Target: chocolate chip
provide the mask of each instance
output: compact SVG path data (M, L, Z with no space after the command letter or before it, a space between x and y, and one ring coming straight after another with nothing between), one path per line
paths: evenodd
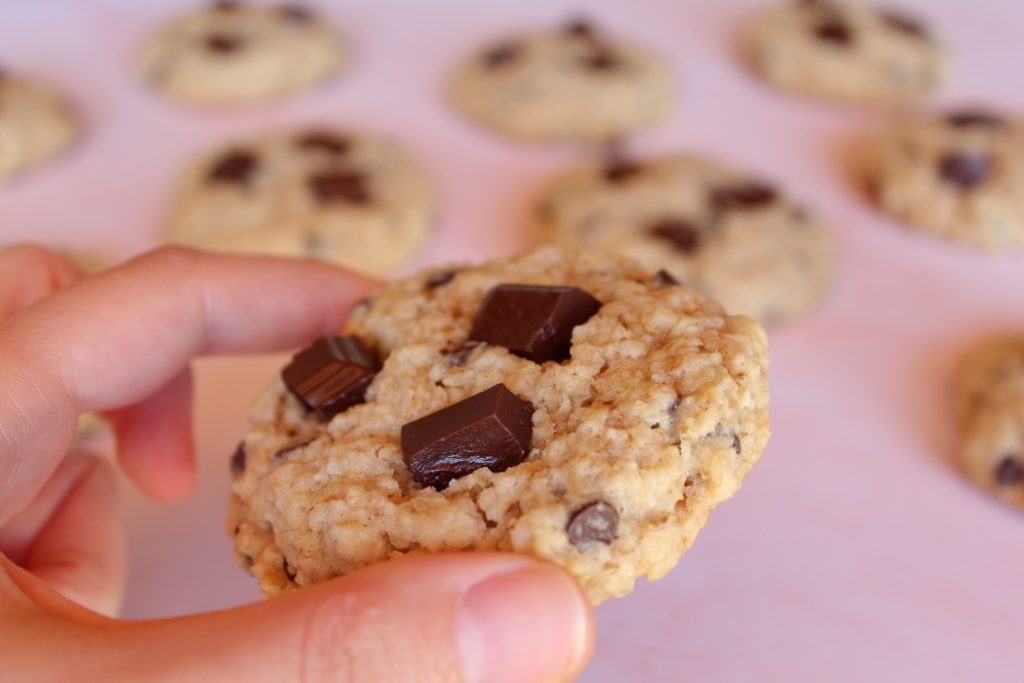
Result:
M343 202L357 204L366 204L372 199L364 175L357 172L327 172L315 174L309 177L308 182L311 193L320 203Z
M249 555L245 553L241 553L240 555L243 565L246 570L251 570L253 563L253 558Z
M622 159L612 161L605 166L603 170L603 176L606 181L610 183L617 184L626 181L640 173L643 169L642 164Z
M679 281L666 270L662 269L657 272L652 279L652 283L657 287L663 287L667 286L678 285Z
M454 270L444 270L436 272L429 276L425 282L425 286L429 291L440 287L452 281L456 275L458 271Z
M507 43L496 46L486 51L482 56L483 61L486 66L491 69L498 69L514 62L518 60L522 53L522 49L518 44L512 43Z
M623 64L618 56L611 50L605 47L601 47L591 51L580 60L584 67L591 71L601 72L613 70L618 68Z
M513 393L503 384L497 384L489 389L421 418L403 425L401 429L401 445L405 462L415 481L424 486L442 490L452 481L485 466L493 472L501 472L523 461L530 452L533 406Z
M232 35L219 33L206 35L204 42L206 49L211 52L224 55L236 52L243 46L244 42L241 38Z
M550 360L561 361L569 358L573 328L588 321L601 308L601 303L587 292L576 287L512 284L501 284L490 290L475 317L469 339L505 347L514 354L538 363Z
M713 211L720 213L732 210L743 210L760 208L774 203L778 197L778 191L768 184L756 182L746 182L733 185L716 187L711 189L709 199Z
M617 534L619 523L619 515L615 508L605 501L595 500L581 507L573 513L566 528L566 533L571 544L577 548L583 550L597 542L608 544L614 540Z
M448 364L453 367L464 367L472 354L476 349L486 345L481 342L472 341L468 341L458 346L445 352Z
M230 459L230 471L233 479L239 478L245 471L247 455L244 442L240 442L237 446L233 454Z
M277 464L285 460L296 451L307 446L316 439L312 437L306 437L293 440L277 451L273 456L272 461Z
M740 438L738 434L734 434L732 444L733 448L737 455L742 455L742 447Z
M322 131L310 131L301 135L295 139L294 144L300 149L312 151L321 151L336 155L342 155L349 151L351 144L349 140L343 137L330 132Z
M951 113L945 117L946 122L950 125L957 128L977 128L989 130L999 130L1005 127L1006 123L1002 118L983 111L976 111L966 110Z
M878 10L879 16L888 27L893 30L915 38L928 38L928 31L917 21L905 15L895 12L887 10Z
M593 24L582 18L576 18L567 22L563 28L563 33L567 36L575 38L581 38L589 40L594 40L597 36L597 32Z
M648 234L667 241L678 251L682 253L690 253L696 250L700 244L700 229L693 223L683 219L668 218L654 223L648 229Z
M994 471L994 477L996 482L1002 486L1011 486L1024 482L1024 462L1012 455L1004 457L998 464Z
M212 9L223 12L231 12L236 11L241 8L241 3L233 0L221 0L211 4Z
M322 420L327 420L350 407L363 402L365 393L379 366L376 359L357 337L342 337L322 338L294 356L291 362L282 370L282 379L291 392L310 410Z
M258 166L258 158L252 153L242 150L235 150L222 155L210 169L207 175L208 180L212 181L243 185L248 183L251 179Z
M815 36L821 41L838 46L846 46L853 42L853 35L852 31L845 22L835 17L829 17L815 25L814 32Z
M975 152L950 152L943 156L939 161L938 171L943 179L965 190L973 188L983 183L991 173L991 160L987 154Z
M310 22L314 17L312 11L308 8L302 5L296 4L290 4L280 7L281 14L289 21L300 24Z

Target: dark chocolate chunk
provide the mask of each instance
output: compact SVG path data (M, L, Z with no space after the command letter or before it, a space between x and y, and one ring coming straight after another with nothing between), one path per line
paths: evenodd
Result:
M656 287L660 287L678 285L679 281L666 270L662 269L657 272L651 281Z
M737 455L742 455L742 447L740 438L738 434L734 434L732 444L733 448Z
M582 18L574 18L566 23L563 29L563 33L567 36L575 38L581 38L589 40L594 40L597 36L597 32L593 24Z
M716 212L720 213L732 210L742 210L760 208L774 203L778 197L778 191L773 187L767 184L758 182L746 182L733 185L722 186L711 189L709 199L712 209Z
M211 6L214 10L224 12L232 12L238 10L241 6L240 2L233 0L221 0L212 3Z
M426 416L402 425L401 444L405 461L415 481L424 486L442 490L452 481L485 466L494 472L501 472L523 461L530 452L533 406L513 393L503 383Z
M582 58L581 62L585 68L591 71L600 72L610 71L619 68L623 63L616 54L610 49L606 47L598 47L590 52Z
M928 38L928 32L921 23L914 19L900 13L887 10L878 10L879 16L888 27L893 30L915 38Z
M351 145L349 140L343 137L330 132L313 130L305 133L295 139L295 145L301 149L315 151L321 151L336 155L342 155L349 151Z
M573 328L588 321L603 305L587 292L577 287L513 284L502 284L491 289L475 317L469 339L504 347L514 354L538 363L550 360L561 361L569 358Z
M366 204L372 199L363 173L347 171L316 173L308 178L308 182L310 190L316 200L322 203L342 202L357 204Z
M281 14L289 21L299 24L306 23L312 20L314 16L312 11L306 6L298 4L288 4L281 6L280 10Z
M606 181L610 183L617 184L626 181L640 173L643 169L642 164L622 159L617 159L608 163L603 170L603 176Z
M204 42L206 49L211 52L224 55L233 53L237 51L243 46L244 42L241 38L233 35L220 33L214 33L206 36Z
M987 112L976 110L965 110L951 113L945 117L946 122L950 125L957 128L977 128L989 130L998 130L1004 128L1006 124L1005 120Z
M581 507L573 513L566 528L566 532L571 544L579 549L584 550L595 542L609 544L614 540L617 534L619 523L619 515L615 508L605 501L595 500Z
M444 270L431 274L425 282L425 285L428 290L432 290L440 287L452 281L456 275L458 271L454 270Z
M512 63L518 60L522 53L522 49L518 44L512 43L506 43L494 47L483 53L482 58L485 65L491 69L497 69Z
M668 218L652 224L648 229L648 234L667 241L677 250L682 253L690 253L696 250L700 244L700 229L692 222L682 219Z
M237 446L233 454L230 459L230 471L233 479L240 477L245 471L247 455L244 442L240 442Z
M282 379L291 392L310 410L322 420L326 420L354 405L363 402L365 393L379 366L376 359L357 337L323 337L294 356L291 362L282 370Z
M938 171L943 179L965 190L973 188L983 183L990 175L992 168L991 158L986 154L977 152L960 151L947 153L939 161Z
M1002 486L1011 486L1024 482L1024 461L1012 455L1007 455L999 462L994 471L994 477L996 482Z
M220 157L208 172L207 177L210 181L238 184L243 185L248 183L251 179L258 166L258 158L253 154L244 150L233 150Z
M846 46L853 42L853 35L852 31L845 22L836 17L829 17L815 25L814 29L814 33L817 38L823 42L838 46Z
M448 364L453 367L464 367L468 361L474 350L485 345L481 342L472 341L468 341L445 352Z

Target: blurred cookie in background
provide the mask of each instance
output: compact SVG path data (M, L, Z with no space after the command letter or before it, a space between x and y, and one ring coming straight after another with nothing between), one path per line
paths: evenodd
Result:
M369 274L383 275L395 270L422 249L434 224L435 199L431 181L417 160L396 142L372 135L319 127L276 133L234 143L202 159L186 173L170 222L169 241L215 251L320 258Z
M834 278L835 256L832 236L817 220L777 188L748 175L694 155L676 154L644 161L614 160L604 165L591 164L568 171L552 183L541 200L538 213L542 238L568 243L597 246L630 255L650 267L663 270L664 279L694 284L732 313L743 313L767 324L795 318L815 307L830 289Z
M941 116L931 115L911 118L894 123L861 147L858 169L869 195L884 210L899 219L942 237L991 249L1018 249L1024 247L1024 122L983 110L961 110Z
M51 159L72 145L79 134L79 124L63 96L48 86L29 78L14 74L4 67L0 67L0 182Z
M452 85L452 95L459 108L476 121L514 137L544 141L603 141L627 135L662 122L671 113L673 94L668 68L658 57L641 46L618 39L589 21L575 20L555 29L530 32L508 37L492 44L473 56L458 69Z
M338 72L349 61L349 48L343 37L311 8L300 4L251 5L240 2L221 1L195 9L161 26L147 41L141 57L141 71L147 80L176 99L194 104L225 105L265 101L307 89Z
M786 90L825 99L870 103L898 102L921 96L939 87L947 78L949 67L946 51L921 20L894 9L871 6L854 2L834 2L823 0L792 0L764 8L755 16L742 36L742 54L754 70L766 80Z
M973 482L1006 503L1024 508L1024 335L989 340L970 351L964 359L957 374L956 396L961 422L961 441L958 455L962 469Z

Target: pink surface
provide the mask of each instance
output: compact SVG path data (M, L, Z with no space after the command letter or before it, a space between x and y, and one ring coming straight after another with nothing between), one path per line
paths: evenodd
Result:
M987 331L1024 326L1024 260L989 257L902 230L867 207L844 179L837 163L843 143L881 116L788 98L761 87L738 68L730 50L731 33L751 2L550 2L482 3L469 0L350 0L329 10L353 35L359 57L350 74L315 93L234 114L188 110L146 90L134 77L131 60L146 31L179 2L10 0L0 4L0 63L46 77L67 89L87 119L91 132L75 152L56 165L0 190L0 244L27 239L122 257L158 244L170 186L183 162L224 137L289 123L322 120L392 132L407 142L436 173L445 205L440 233L419 264L504 254L528 243L522 227L534 193L549 175L581 154L514 144L475 129L450 112L439 89L454 61L481 40L508 29L554 21L578 10L657 49L672 61L677 76L679 115L673 123L636 139L638 153L694 147L783 181L833 224L841 245L840 285L820 314L770 334L774 436L763 460L736 499L719 509L692 551L669 577L598 609L599 649L583 681L1024 681L1020 655L1024 621L1024 518L991 502L962 482L949 461L955 435L947 391L951 367L963 347ZM257 598L254 582L234 566L223 530L228 457L242 430L245 406L282 363L280 358L204 360L198 363L197 433L202 483L191 499L177 505L156 505L123 486L131 566L125 616L146 617L220 608ZM940 101L990 103L1024 112L1020 73L1024 11L1017 0L902 0L930 18L956 54L956 75Z

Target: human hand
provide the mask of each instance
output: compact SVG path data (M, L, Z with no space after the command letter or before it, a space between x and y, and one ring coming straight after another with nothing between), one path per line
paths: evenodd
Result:
M0 250L0 318L13 314L0 325L0 678L12 681L247 681L354 681L525 682L570 680L588 659L594 632L588 603L576 583L558 567L524 556L480 553L409 557L360 570L342 578L239 609L160 621L121 622L110 618L119 604L123 574L112 468L105 461L83 453L68 453L79 413L103 410L116 430L120 466L143 491L159 499L175 499L188 493L196 478L191 435L191 358L205 354L256 352L294 347L339 329L348 310L371 286L366 280L320 263L216 256L179 249L160 250L100 275L80 280L76 268L37 247Z

